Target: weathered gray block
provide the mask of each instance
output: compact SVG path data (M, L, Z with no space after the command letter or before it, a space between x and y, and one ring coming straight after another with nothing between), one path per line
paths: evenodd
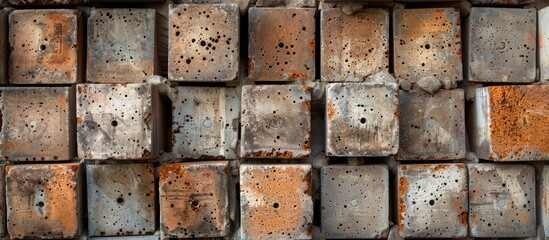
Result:
M389 171L386 165L353 166L341 165L330 165L322 168L320 176L321 180L320 184L321 188L321 217L322 234L328 238L386 238L389 231Z
M398 119L398 86L393 83L333 83L326 86L326 119L327 127L326 154L329 156L385 156L396 154L399 146L398 134L399 130Z
M6 234L6 203L4 199L6 199L5 191L6 187L5 176L5 166L7 165L1 164L0 165L0 199L2 199L2 201L0 201L0 236L5 236Z
M155 202L156 198L155 193L154 166L151 164L126 164L116 165L111 164L107 165L86 165L88 220L88 236L95 236L138 235L152 234L155 230Z
M540 81L549 81L549 7L546 7L538 11L538 42L540 66Z
M152 235L148 236L127 236L109 237L91 237L90 240L161 240L160 236L157 236Z
M466 40L467 45L465 59L466 69L466 80L473 82L512 82L519 83L535 81L536 75L536 9L503 8L483 8L473 7L465 25L467 29Z
M531 237L536 236L536 192L535 171L532 166L511 164L473 164L468 165L469 177L469 215L470 237Z
M10 4L15 5L21 5L19 6L26 5L36 5L34 6L43 5L74 5L82 3L82 0L9 0ZM8 1L8 0L4 0L4 1Z
M538 185L540 189L539 194L540 194L539 199L541 204L540 205L541 208L539 212L541 212L541 223L543 227L545 233L549 233L549 203L548 205L549 199L549 165L544 165L542 171L540 180L539 185Z
M8 58L10 50L8 46L9 46L8 39L9 39L8 34L9 22L8 17L11 9L5 8L0 8L0 84L3 85L8 84ZM0 6L4 5L1 0L0 0Z
M491 5L522 5L529 4L534 2L534 0L468 0L473 4L477 4L482 5L480 4Z
M239 7L241 15L247 13L248 8L251 4L251 0L176 0L173 2L183 4L237 4Z

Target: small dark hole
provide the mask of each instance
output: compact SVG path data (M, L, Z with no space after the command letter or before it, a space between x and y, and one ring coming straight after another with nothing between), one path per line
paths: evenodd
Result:
M432 207L435 203L435 201L434 200L430 200L429 203Z
M284 43L283 42L279 42L278 45L279 48L283 48L284 47Z
M112 126L115 127L118 125L117 121L115 120L114 119L111 123Z
M428 44L425 44L425 48L428 49L430 49L430 44L426 43Z
M46 48L46 46L42 44L41 46L40 44L40 48L43 52Z
M39 207L43 207L44 205L45 204L41 201L37 203L38 208Z
M360 121L363 125L364 124L366 123L366 119L365 118L361 118Z
M191 203L191 207L195 209L199 207L200 205L199 201L197 200L192 200Z
M200 44L202 46L206 46L206 42L205 41L201 41Z
M274 203L273 206L275 209L279 208L279 203Z
M118 203L121 204L125 201L124 200L122 197L119 197L117 200Z

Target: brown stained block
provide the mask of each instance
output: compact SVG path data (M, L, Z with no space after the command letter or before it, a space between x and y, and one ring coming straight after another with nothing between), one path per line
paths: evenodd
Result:
M536 1L532 0L468 0L472 3L470 4L487 5L523 5L530 4Z
M312 222L313 214L312 188L311 173L311 166L307 164L279 165L254 165L244 164L240 166L240 196L241 218L241 235L242 239L312 239L313 224Z
M78 197L80 184L79 182L80 164L46 164L44 165L12 165L6 166L6 185L7 225L8 233L12 239L33 238L66 239L75 239L79 233L79 204Z
M227 161L219 161L217 162L201 162L172 164L168 164L160 166L159 181L160 207L160 227L162 235L169 238L190 238L223 237L229 233L229 217L228 180L229 166Z
M8 58L10 50L8 46L8 36L9 20L8 20L11 9L7 8L1 8L2 4L2 0L0 0L0 85L4 85L8 84Z
M2 201L0 201L0 237L5 236L7 232L6 229L6 205L5 198L6 200L5 188L6 184L5 183L5 166L7 166L3 164L1 165L0 166L0 199L2 199Z
M280 81L315 80L315 8L270 8L272 7L260 8L252 7L249 11L248 21L249 27L249 44L248 49L249 63L248 70L250 79L256 81Z
M79 40L79 31L83 31L79 25L80 11L72 9L42 9L40 10L14 10L9 17L9 43L11 50L9 61L9 81L13 84L64 84L75 83L80 80L83 73L82 54L80 54L82 44Z
M83 2L82 0L3 0L5 1L9 1L10 4L20 6L24 6L28 5L28 6L49 5L74 5L79 4Z

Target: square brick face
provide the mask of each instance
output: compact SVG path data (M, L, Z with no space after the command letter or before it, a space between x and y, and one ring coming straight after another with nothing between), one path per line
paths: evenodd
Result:
M78 198L79 190L79 164L50 164L46 165L16 165L6 166L6 187L7 221L8 231L11 238L30 238L73 239L77 237L79 225Z
M321 197L322 233L328 238L386 238L389 231L389 172L386 165L353 166L339 165L331 165L322 168L321 173Z
M242 87L241 120L241 150L240 155L244 158L304 158L309 156L310 152L310 140L311 96L310 87L303 85L248 85Z
M469 175L469 215L470 237L532 237L536 236L536 192L535 171L532 166L511 164L473 164L468 165Z
M425 76L434 76L440 79L447 79L457 81L463 80L461 44L461 27L460 14L458 9L450 8L430 8L428 9L396 9L393 11L394 47L394 69L396 78L408 80L414 82Z
M449 238L466 237L468 233L467 213L468 209L467 170L464 164L420 164L416 165L402 165L398 167L398 201L399 233L401 237L420 238Z
M549 81L549 7L545 7L538 12L538 31L539 33L538 40L540 67L540 71L541 77L539 78L543 81Z
M72 114L74 113L71 107L75 100L70 97L70 92L75 90L73 88L65 87L6 87L0 89L0 110L1 114L0 155L3 159L13 161L40 161L71 160L74 154L72 143L70 120Z
M144 82L155 73L155 9L127 9L99 8L92 10L88 19L88 35L87 73L86 76L87 82L102 83L135 83Z
M261 8L251 7L248 13L249 35L249 46L248 50L249 62L249 78L255 81L280 81L315 80L315 8Z
M333 83L327 85L326 90L327 139L326 146L327 156L385 156L396 154L398 147L398 86L393 83L382 84L380 83Z
M238 79L239 68L240 44L239 40L240 34L240 16L238 4L171 4L169 12L169 33L168 76L171 81L223 82Z
M120 165L86 165L86 172L87 177L88 233L91 236L141 235L142 234L153 234L155 230L155 191L154 168L152 164L122 164Z
M311 166L306 164L284 165L249 165L243 164L240 168L240 196L241 218L241 238L246 239L311 239L313 227L312 223L313 211L312 193Z
M321 80L329 82L356 81L362 81L367 77L381 70L389 70L389 14L388 10L382 9L369 9L349 15L344 13L338 9L329 9L321 11L321 18L320 22L321 28Z
M14 10L9 16L9 43L11 50L9 61L9 81L13 84L64 84L75 83L83 72L79 70L84 68L79 61L79 46L82 46L78 41L78 21L80 14L79 10L66 10L62 9L48 10Z
M174 238L185 238L220 237L226 236L229 232L229 222L228 175L229 169L228 162L216 161L218 162L205 162L170 164L160 166L159 184L160 204L160 214L161 218L160 223L161 232L163 236Z

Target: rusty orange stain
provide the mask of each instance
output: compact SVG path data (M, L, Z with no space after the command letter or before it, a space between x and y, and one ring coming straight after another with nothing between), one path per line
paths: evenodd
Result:
M249 158L263 158L268 157L287 158L293 158L294 156L292 152L288 151L286 151L280 152L273 149L273 151L269 152L261 150L257 151L254 151L250 153L246 153L244 156L244 157Z
M442 171L444 171L450 168L451 167L453 166L449 164L438 164L440 165L436 165L434 169L435 172Z
M464 211L459 214L459 216L460 224L465 227L469 226L468 225L468 222L467 213L468 212Z
M407 207L404 199L407 193L408 189L409 180L405 177L401 177L399 180L399 215L399 231L401 234L404 233L404 215L406 211Z
M250 72L254 71L255 67L252 59L248 59L248 68L249 72Z
M328 101L327 108L328 117L330 120L334 118L336 116L337 112L337 111L334 106L335 105L330 102L332 101Z
M308 77L308 73L302 72L298 72L300 73L292 73L289 78L289 80L295 80L304 79Z
M77 125L81 125L83 121L82 118L78 117L77 116L76 121Z

